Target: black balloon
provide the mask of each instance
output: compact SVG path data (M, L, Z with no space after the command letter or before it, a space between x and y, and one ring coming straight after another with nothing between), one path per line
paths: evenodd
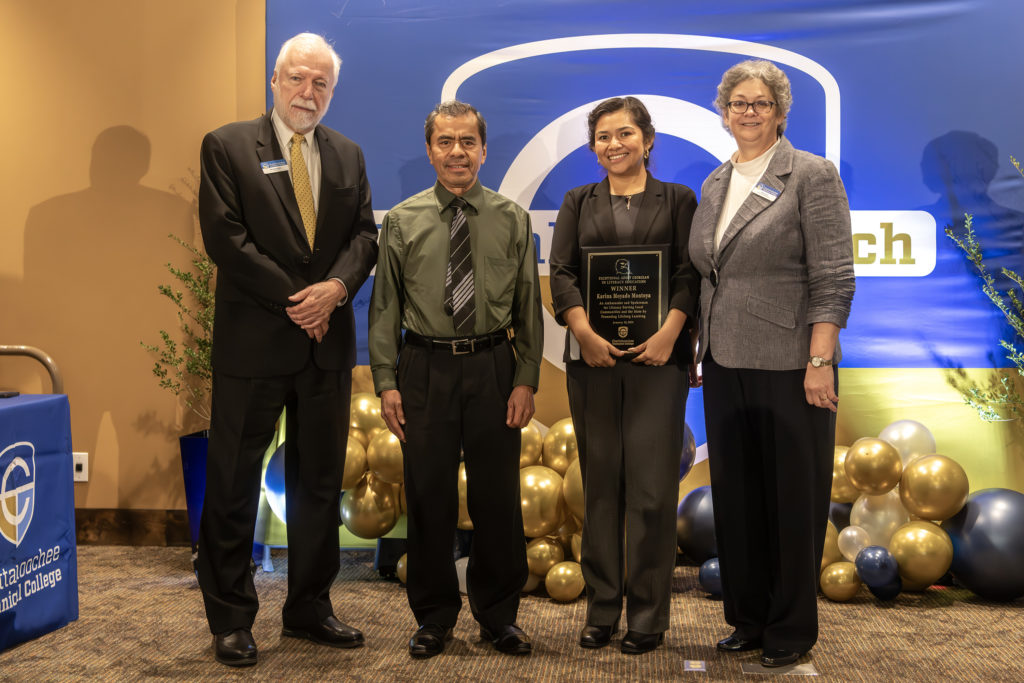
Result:
M680 462L679 477L680 481L688 474L694 463L696 455L696 445L695 438L690 428L684 423L684 444Z
M696 562L702 563L718 555L714 526L714 516L710 486L703 486L690 491L679 504L677 511L677 538L679 546L688 557Z
M893 581L887 584L876 586L868 585L868 589L880 600L887 601L896 597L902 591L902 583L901 578L897 575Z
M829 518L835 526L837 530L841 531L850 525L850 516L853 503L844 503L830 502Z
M960 512L940 525L948 533L953 546L953 556L950 572L959 583L983 598L999 601L1010 601L1024 595L1024 494L1009 489L994 488L973 492Z

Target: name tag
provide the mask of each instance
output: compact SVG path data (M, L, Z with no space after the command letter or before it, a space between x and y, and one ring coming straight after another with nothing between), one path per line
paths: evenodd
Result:
M269 174L274 173L285 172L289 169L286 160L282 159L267 161L261 163L261 168L264 174Z
M752 193L757 195L770 201L774 201L779 195L780 191L763 183L759 183L752 189Z

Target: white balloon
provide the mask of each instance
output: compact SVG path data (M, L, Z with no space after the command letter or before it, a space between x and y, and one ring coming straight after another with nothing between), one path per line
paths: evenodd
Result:
M901 526L909 521L909 515L902 505L897 488L884 494L875 496L865 494L860 496L854 503L851 509L850 518L850 526L858 526L868 533L872 545L877 545L888 548L889 541L893 533Z
M845 528L839 533L838 540L838 546L840 551L846 560L854 562L859 551L871 544L871 539L867 531L860 527L851 525Z
M921 423L911 420L900 420L892 423L883 428L879 434L880 438L892 444L900 453L904 467L918 456L936 453L936 443L930 431Z

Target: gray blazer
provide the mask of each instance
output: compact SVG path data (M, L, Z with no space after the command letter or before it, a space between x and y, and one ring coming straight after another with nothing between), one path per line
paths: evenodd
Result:
M751 191L725 231L718 249L714 250L714 234L732 174L732 163L727 161L709 175L703 184L701 199L692 224L689 246L690 257L702 277L699 361L710 348L716 362L725 367L776 370L804 369L808 361L811 327L815 322L830 322L845 328L855 287L849 205L839 174L831 162L795 148L783 137L759 184L767 186L766 194L778 193L773 201ZM833 359L841 360L838 342Z

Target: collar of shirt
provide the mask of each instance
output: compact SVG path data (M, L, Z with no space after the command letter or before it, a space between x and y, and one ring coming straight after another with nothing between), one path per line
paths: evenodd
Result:
M482 185L478 178L470 188L461 197L469 206L473 214L477 213L484 200L484 193ZM450 206L456 195L448 190L439 181L435 183L434 191L434 195L439 214L443 214Z

